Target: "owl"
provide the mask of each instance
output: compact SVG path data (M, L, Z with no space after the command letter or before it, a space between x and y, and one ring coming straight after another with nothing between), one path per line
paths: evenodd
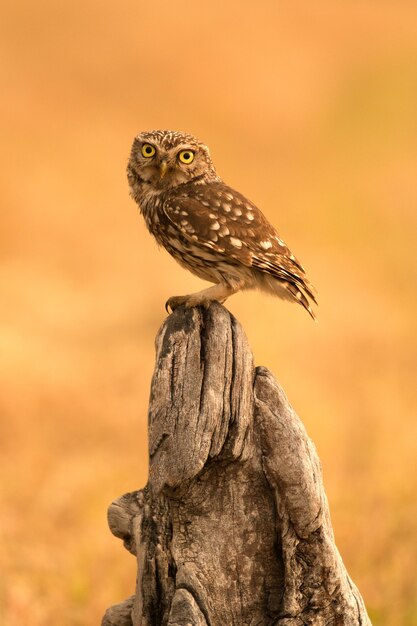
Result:
M168 298L166 305L168 312L183 304L187 307L208 306L214 300L222 303L231 295L241 290L257 288L303 306L315 320L310 301L317 304L314 289L306 278L304 269L260 210L247 198L224 183L217 173L207 146L191 135L182 132L156 130L140 133L134 140L127 168L128 181L132 197L137 203L149 230L158 242L186 269L215 285L196 293Z

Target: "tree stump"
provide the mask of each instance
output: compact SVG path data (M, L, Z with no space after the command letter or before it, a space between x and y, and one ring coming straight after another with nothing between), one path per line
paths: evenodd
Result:
M108 515L110 529L137 559L138 570L135 595L107 610L101 626L233 626L371 625L362 598L347 573L335 544L317 453L301 422L289 404L283 391L266 368L253 366L253 357L242 327L222 305L213 303L208 310L178 308L164 323L156 339L157 358L151 389L149 411L149 445L150 467L148 484L145 489L124 495L111 504Z

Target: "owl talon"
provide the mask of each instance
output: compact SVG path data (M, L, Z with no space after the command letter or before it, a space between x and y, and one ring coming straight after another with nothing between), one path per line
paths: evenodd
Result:
M171 297L166 301L165 306L165 308L168 314L172 313L172 312L182 304L185 304L187 300L187 296L173 296L175 297Z
M206 310L209 309L210 306L213 301L213 300L207 298L199 299L194 299L194 301L191 297L186 303L185 306L188 308L196 307L199 306Z
M175 309L182 305L184 305L187 309L199 306L208 309L213 301L214 300L206 297L201 297L199 293L186 296L175 296L168 299L165 304L165 308L168 314L172 313Z

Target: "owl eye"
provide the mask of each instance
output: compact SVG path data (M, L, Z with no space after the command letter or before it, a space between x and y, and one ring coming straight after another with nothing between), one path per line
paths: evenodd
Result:
M190 164L194 159L195 153L191 150L182 150L181 152L180 150L178 157L181 162L186 164Z
M144 144L143 144L141 152L144 157L149 158L155 155L156 150L155 149L151 144L146 143Z

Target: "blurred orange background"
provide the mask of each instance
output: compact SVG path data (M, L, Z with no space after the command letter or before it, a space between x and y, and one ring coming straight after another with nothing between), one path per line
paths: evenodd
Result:
M205 284L181 269L165 251L158 251L128 193L125 168L132 139L141 129L166 128L194 133L208 144L222 178L256 202L304 264L320 295L319 322L316 326L302 309L255 292L236 295L226 304L244 326L258 363L269 367L282 384L319 450L337 543L349 572L362 592L374 625L417 625L416 505L417 235L417 7L413 1L323 2L213 1L209 3L76 0L23 0L2 5L0 20L1 71L0 390L1 437L0 622L6 626L97 625L106 607L134 593L135 561L107 529L106 508L113 498L145 485L147 477L147 402L154 361L154 337L165 316L163 303L170 296L202 288Z

